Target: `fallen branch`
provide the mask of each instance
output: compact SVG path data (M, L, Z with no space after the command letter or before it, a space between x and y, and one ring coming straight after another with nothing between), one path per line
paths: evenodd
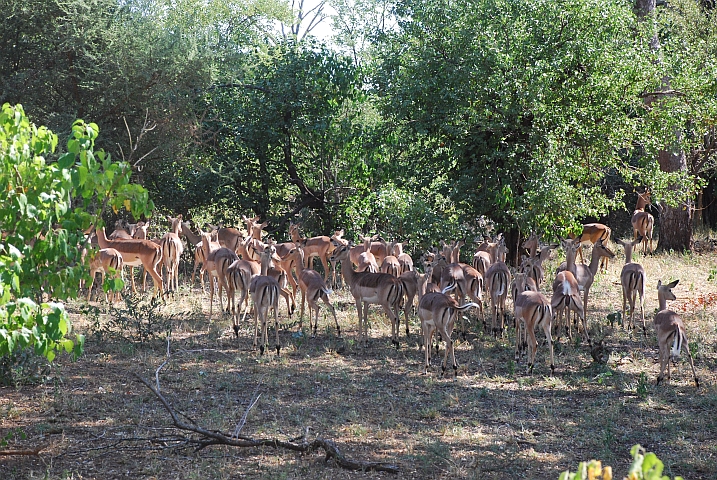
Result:
M46 446L42 446L34 449L28 449L6 450L0 450L0 456L38 456L41 451L48 447Z
M181 421L178 415L163 395L139 374L134 375L158 398L172 418L175 427L201 436L201 439L188 439L189 443L195 444L198 451L212 445L223 445L237 447L267 447L278 448L304 453L309 453L323 448L325 455L325 461L334 460L338 466L348 470L361 471L378 471L398 474L399 466L377 462L365 462L348 459L341 452L334 441L318 438L308 443L304 435L302 443L274 439L257 439L241 435L227 435L220 432L207 430L197 425L190 425Z

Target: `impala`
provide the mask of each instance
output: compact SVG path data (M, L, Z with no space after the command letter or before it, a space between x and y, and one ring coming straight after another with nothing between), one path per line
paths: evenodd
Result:
M441 271L441 275L439 283L439 288L444 289L450 285L455 284L454 295L457 305L461 304L466 294L467 284L464 271L461 265L457 263L453 263L445 266ZM464 339L466 335L465 324L462 316L461 319L461 334Z
M589 337L584 307L581 298L577 281L574 275L568 269L557 274L553 286L553 294L551 300L551 306L555 314L556 322L556 329L558 333L558 340L561 320L564 310L567 309L566 320L566 330L569 338L572 338L571 329L569 318L569 312L572 311L582 320L583 328L589 345L591 345L591 341Z
M90 273L91 279L88 290L87 300L89 303L96 274L101 273L101 286L104 282L105 276L114 270L115 278L122 278L122 272L124 264L122 254L114 248L106 248L95 252L90 262ZM110 291L108 295L106 292L106 300L114 304L116 292L119 297L119 292Z
M609 258L614 258L615 254L609 249L603 245L602 240L598 240L595 244L592 252L591 261L587 266L581 263L575 264L576 251L580 245L579 241L577 240L566 240L563 246L566 250L566 256L565 268L573 273L578 283L579 287L583 292L583 307L587 313L587 308L590 289L593 283L599 267L600 259L604 257ZM563 268L562 264L559 271ZM571 252L567 255L568 251Z
M446 347L442 364L442 374L445 374L449 353L451 356L454 373L457 377L458 364L455 358L454 346L451 337L458 312L479 306L474 303L469 303L459 306L455 300L444 293L428 293L420 300L418 314L423 332L423 343L425 347L425 361L424 374L427 374L430 366L431 340L435 332L438 332L446 343Z
M532 258L536 256L539 246L540 248L538 235L533 231L530 236L521 244L521 248L527 250L529 254L529 258Z
M214 279L216 279L218 284L218 291L220 307L220 311L223 311L222 300L222 288L226 289L229 296L229 289L227 283L227 270L230 265L238 259L236 253L232 250L226 247L222 247L216 250L210 250L211 241L211 237L209 233L202 233L204 254L206 259L202 269L208 272L210 297L210 308L209 319L212 319L214 291Z
M634 247L642 241L641 236L631 242L630 243L616 238L616 242L624 247L625 253L625 264L622 269L620 277L623 295L623 304L622 313L623 325L627 324L628 329L634 329L634 317L637 297L639 294L639 302L643 329L643 333L646 338L646 331L644 313L644 292L646 281L646 273L642 265L632 262L632 252ZM626 322L626 306L628 302L630 306L630 314L629 321Z
M392 253L398 260L400 266L399 275L414 270L414 264L412 258L409 254L403 252L404 243L400 242L395 242L393 245L393 249Z
M305 245L304 250L305 260L304 267L306 268L310 266L314 257L318 257L323 265L324 271L324 281L328 281L329 271L328 260L335 247L329 236L319 236L306 239L302 238L299 232L300 225L296 224L291 224L289 230L292 241L296 244L305 239Z
M231 264L227 269L226 273L229 301L230 305L229 308L232 314L233 322L233 331L238 338L239 326L239 317L241 314L241 306L244 305L244 319L248 310L248 300L251 280L253 277L261 274L261 267L259 263L253 261L242 259L238 259ZM235 296L237 291L241 291L241 296L237 307Z
M384 259L379 268L379 271L383 273L387 273L397 277L401 274L401 265L397 257L389 253ZM393 252L393 245L387 245L387 252Z
M699 388L699 380L696 374L694 365L685 331L685 327L681 318L678 314L671 310L667 310L667 300L677 300L672 290L678 283L679 279L667 284L663 284L658 280L657 291L658 289L658 296L659 310L653 321L656 329L659 350L660 368L660 373L657 379L657 385L665 378L670 379L670 358L679 356L683 344L688 356L696 387ZM667 368L667 377L663 374Z
M216 240L220 245L222 247L228 248L236 253L239 247L244 240L244 236L242 232L235 228L226 228L210 224L206 224L212 231L216 231L217 238Z
M359 342L364 334L368 342L368 331L367 320L369 303L381 305L392 324L392 343L398 347L398 314L403 294L403 285L399 279L388 274L364 272L355 272L349 258L349 246L343 246L336 249L332 258L341 261L342 274L355 300L359 323Z
M608 245L611 234L611 229L604 224L596 223L583 224L582 234L576 237L576 241L580 242L578 249L578 253L582 263L584 263L583 250L583 245L594 245L599 241L604 245ZM603 270L607 270L609 259L613 257L603 256L605 257L601 257L600 268Z
M406 326L406 336L409 337L409 313L414 305L414 300L418 294L419 303L421 298L425 292L425 288L427 277L426 273L425 275L413 270L401 274L398 278L402 283L405 297L404 308L403 307Z
M465 292L473 303L477 304L481 315L484 327L485 329L486 321L483 306L483 293L485 289L484 280L483 276L474 268L466 264L459 264L462 268L465 281Z
M632 216L631 222L634 232L634 238L642 237L643 247L643 253L647 253L648 243L650 252L653 250L652 241L652 236L654 224L654 218L650 213L645 212L645 208L652 203L649 190L642 194L638 193L638 197L635 209Z
M304 268L304 253L302 247L297 247L289 253L289 257L293 259L297 268L298 277L299 281L298 285L302 293L302 301L300 317L300 329L302 325L301 321L304 315L305 304L308 300L309 308L310 331L312 327L312 317L315 311L315 321L313 325L313 335L316 336L318 323L319 307L317 302L319 297L330 310L335 321L338 337L341 337L341 330L338 323L335 310L328 297L333 292L326 285L320 274L312 269Z
M511 295L514 305L519 294L528 291L538 292L539 289L534 279L524 272L516 272L511 286Z
M260 353L262 356L267 346L268 348L268 312L270 308L273 309L275 324L275 344L278 356L280 352L278 312L279 292L280 288L278 282L273 278L266 275L271 262L272 251L268 248L261 253L261 275L256 276L251 279L249 290L253 301L255 314L255 332L253 345L256 347L257 341L257 328L258 322L261 322L262 333L261 338Z
M181 227L182 215L180 214L177 218L167 217L171 225L170 232L163 236L161 244L162 248L163 262L167 270L167 290L173 294L178 288L178 275L180 259L184 249L183 244L179 237Z
M344 233L343 229L334 231L336 232L331 237L331 241L334 245L334 248L344 245L348 245L349 241L343 238ZM336 288L339 286L338 279L338 275L337 262L333 261L330 261L332 274L332 287Z
M188 243L194 247L194 264L191 281L191 285L193 286L195 282L197 268L199 268L200 274L200 283L204 292L204 275L202 269L198 267L205 262L204 252L202 248L202 243L203 241L201 236L194 233L191 229L191 227L188 221L182 221L180 228L180 234L185 236ZM220 248L219 242L216 242L214 250Z
M102 227L96 231L99 244L101 248L114 248L122 255L125 265L132 267L132 273L134 267L141 265L149 272L154 281L155 296L158 294L163 299L163 286L161 274L157 270L157 266L160 262L162 257L162 252L161 247L148 240L109 240L106 236L104 227ZM132 290L136 293L133 274L132 276Z
M517 363L527 347L528 351L528 372L532 375L537 349L537 341L535 335L535 328L539 326L543 329L550 352L550 362L551 374L555 373L554 356L551 333L552 315L551 302L542 293L533 291L524 291L517 296L515 301L516 335L516 350L515 359Z
M357 269L358 272L364 272L379 273L379 268L378 263L376 258L371 251L371 239L367 237L363 237L363 251L359 254L358 258ZM343 272L343 266L342 268L342 274Z
M485 277L486 289L491 299L492 321L492 332L495 337L498 333L503 334L505 318L505 306L511 279L510 271L504 261L507 249L502 241L496 250L496 262L491 265L486 273ZM500 314L500 322L498 325L498 317Z

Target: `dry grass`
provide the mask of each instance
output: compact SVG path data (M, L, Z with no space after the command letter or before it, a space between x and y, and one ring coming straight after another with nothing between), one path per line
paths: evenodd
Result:
M161 372L162 390L175 407L204 427L232 432L257 386L262 397L249 415L242 434L289 439L312 427L312 434L336 441L345 453L355 459L396 462L403 468L399 478L528 478L557 479L560 472L590 458L599 458L622 474L627 471L630 447L638 442L664 460L668 475L696 479L714 478L717 449L715 362L714 282L707 281L711 270L717 269L716 255L652 255L640 260L649 275L646 303L648 339L609 327L607 315L622 308L618 279L622 258L612 262L608 272L598 278L591 292L589 319L593 334L613 351L607 366L593 363L587 345L563 339L556 347L556 376L550 377L545 345L539 345L534 376L525 375L525 365L513 361L513 334L497 341L484 335L474 319L468 339L459 341L455 353L461 366L458 378L440 378L437 358L430 376L421 375L423 357L417 348L418 325L414 317L411 338L397 350L390 345L390 324L375 307L371 311L369 347L357 346L356 311L345 290L332 295L345 338L338 339L329 317L323 316L317 338L296 335L295 323L281 330L282 354L260 356L251 348L252 325L246 324L235 340L228 316L210 323L201 313L209 310L200 290L184 288L178 302L163 307L163 313L175 313L171 361ZM0 478L98 478L376 478L389 474L347 472L324 462L321 454L303 456L270 449L235 449L214 446L198 452L173 447L171 420L153 395L131 375L136 372L150 380L166 356L166 343L161 340L140 344L106 338L101 342L89 337L86 355L73 364L65 356L57 361L52 380L40 385L0 389L0 436L19 428L27 437L10 439L10 447L47 445L40 457L0 457ZM686 361L679 362L670 385L654 386L658 371L656 340L650 324L657 303L655 283L680 278L673 309L682 311L702 388L696 390ZM78 329L88 329L77 305L70 305Z

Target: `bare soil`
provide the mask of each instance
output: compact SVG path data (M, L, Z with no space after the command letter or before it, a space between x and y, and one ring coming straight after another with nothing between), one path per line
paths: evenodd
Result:
M296 317L290 321L281 303L281 356L272 351L262 356L252 348L253 321L244 323L236 339L228 316L208 321L208 295L184 285L177 300L168 302L160 311L174 316L169 359L166 340L160 338L142 343L107 335L91 335L92 320L80 314L81 302L68 305L77 330L88 334L86 353L76 363L61 355L44 383L0 388L0 439L8 438L6 449L43 448L39 455L0 456L0 479L57 478L87 479L362 478L517 478L556 479L564 469L575 470L579 461L596 458L613 467L616 478L622 478L630 464L629 448L638 443L664 460L667 475L693 479L717 479L715 280L707 280L717 265L715 253L688 255L653 255L640 260L649 274L646 299L647 337L610 326L607 316L621 309L622 299L618 278L623 260L617 257L591 289L589 318L592 334L612 351L607 365L594 363L584 342L562 338L556 346L556 374L551 377L546 347L541 341L534 373L528 376L524 363L514 362L514 333L497 340L483 333L482 322L472 313L467 339L457 339L458 376L441 376L440 357L433 357L430 375L423 375L423 353L418 351L419 324L414 316L408 341L402 332L400 349L391 346L389 322L377 308L371 308L369 346L358 345L356 311L345 289L332 294L343 333L340 339L324 308L317 337L310 337L305 319L303 336L297 333ZM349 459L394 463L400 467L400 474L346 471L325 460L322 452L303 455L271 448L237 448L214 445L198 451L186 443L187 433L177 430L160 402L134 375L139 375L153 383L157 373L162 392L175 408L201 427L232 433L255 395L261 396L249 413L241 435L288 440L305 434L334 441ZM696 390L685 354L674 368L670 384L657 386L657 345L651 322L657 305L656 282L680 278L672 308L683 315L701 386ZM558 259L549 263L547 271L553 272Z

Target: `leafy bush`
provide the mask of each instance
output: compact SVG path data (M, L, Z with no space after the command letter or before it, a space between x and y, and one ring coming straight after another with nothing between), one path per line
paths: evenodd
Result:
M21 106L4 104L0 113L0 234L0 356L8 356L18 350L29 348L52 361L59 350L80 355L85 339L79 334L74 341L68 338L73 327L61 301L77 297L81 280L88 278L88 270L80 254L80 246L87 244L83 233L93 224L97 224L105 208L130 210L134 215L149 214L154 207L143 187L129 183L131 168L126 162L115 163L102 150L94 152L94 142L98 135L97 125L79 120L75 121L67 146L67 152L52 160L58 141L58 137L45 127L37 127L28 120Z
M624 480L670 480L668 476L663 476L664 464L653 452L646 452L640 445L636 445L630 450L634 460ZM589 462L581 462L578 467L577 472L573 473L566 471L560 475L559 480L612 480L613 476L611 466L602 467L601 461L592 460ZM677 476L674 480L682 480L682 477Z
M94 320L90 331L100 340L106 337L123 339L127 341L140 343L167 336L171 333L172 325L179 318L178 314L167 315L160 313L161 301L156 298L152 298L148 301L137 295L125 295L124 304L119 307L111 306L108 313L109 319L102 323L97 307L90 307L87 311Z
M15 349L10 355L0 356L0 385L16 387L19 385L43 383L51 371L51 367L46 357L36 354L32 348Z

